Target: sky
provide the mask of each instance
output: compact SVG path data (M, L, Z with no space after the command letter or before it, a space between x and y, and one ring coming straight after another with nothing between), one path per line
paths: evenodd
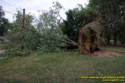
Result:
M26 13L29 13L33 15L37 18L38 18L38 17L42 12L40 11L44 10L48 10L50 6L51 7L52 6L52 2L55 1L56 1L60 2L63 6L65 8L61 11L61 15L65 20L66 18L65 12L70 9L72 9L78 6L76 5L78 4L82 4L84 8L87 4L88 4L89 0L0 0L0 6L1 4L5 12L5 17L9 19L10 22L11 20L11 23L14 19L15 18L14 15L18 9L19 10L20 10L24 8L26 9Z

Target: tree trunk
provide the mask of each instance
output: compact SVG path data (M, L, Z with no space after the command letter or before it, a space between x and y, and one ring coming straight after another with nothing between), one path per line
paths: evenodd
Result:
M118 45L117 44L117 40L118 42L117 37L117 33L114 33L114 46Z

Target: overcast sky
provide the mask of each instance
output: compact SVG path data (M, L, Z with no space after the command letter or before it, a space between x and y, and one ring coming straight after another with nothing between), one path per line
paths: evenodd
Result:
M65 13L67 10L72 9L78 6L76 5L78 4L82 4L84 8L86 5L87 5L89 0L0 0L0 6L1 4L5 12L6 18L8 18L11 22L14 18L14 14L15 14L17 10L25 8L26 9L26 13L30 13L36 17L38 17L41 12L39 11L44 10L48 10L48 8L52 6L52 2L54 1L58 1L59 2L63 5L65 10L62 10L61 15L64 19L66 18Z

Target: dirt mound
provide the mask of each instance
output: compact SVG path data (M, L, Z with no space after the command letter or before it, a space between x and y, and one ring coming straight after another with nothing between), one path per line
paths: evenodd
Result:
M125 52L121 52L109 51L97 51L91 54L93 56L106 57L118 56L122 56L125 55Z

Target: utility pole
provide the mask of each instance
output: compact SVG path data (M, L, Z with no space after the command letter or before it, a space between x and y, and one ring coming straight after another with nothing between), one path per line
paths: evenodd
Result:
M25 9L23 9L23 14L22 25L22 29L24 32L25 24ZM22 37L23 38L22 41L21 49L24 50L24 33L21 34L23 34Z
M22 28L25 28L25 9L23 9L23 17L22 24Z

